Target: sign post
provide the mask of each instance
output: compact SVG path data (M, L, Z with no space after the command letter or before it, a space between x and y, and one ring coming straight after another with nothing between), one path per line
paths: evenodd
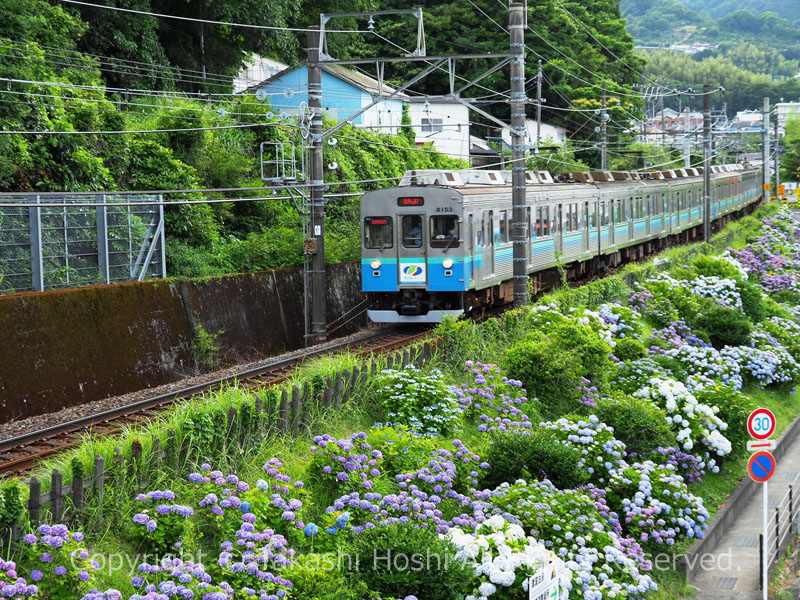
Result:
M748 473L753 480L763 484L763 513L762 522L763 528L762 545L762 563L761 567L762 577L761 587L762 587L763 600L768 600L768 553L766 548L768 520L768 481L776 471L776 462L774 456L764 449L770 450L774 448L774 441L766 441L774 432L776 428L776 420L773 412L765 408L758 408L749 415L747 422L748 433L758 442L748 442L747 447L749 451L760 450L752 454L748 462Z

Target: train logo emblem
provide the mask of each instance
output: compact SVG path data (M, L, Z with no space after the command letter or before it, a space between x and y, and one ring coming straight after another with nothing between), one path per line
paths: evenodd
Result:
M425 273L424 264L418 263L409 263L403 265L401 268L401 275L400 280L404 283L410 283L425 282Z

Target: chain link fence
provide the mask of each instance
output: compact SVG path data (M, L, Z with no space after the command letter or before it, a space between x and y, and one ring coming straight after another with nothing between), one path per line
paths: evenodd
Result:
M0 293L35 291L167 276L164 249L164 216L161 196L120 194L20 195L0 194Z

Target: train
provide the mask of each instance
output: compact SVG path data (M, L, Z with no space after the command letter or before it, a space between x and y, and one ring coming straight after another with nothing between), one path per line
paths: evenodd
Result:
M364 193L360 200L362 290L369 300L368 318L375 323L437 323L449 316L472 315L513 301L513 260L511 171L473 169L447 171L425 170L407 171L397 186ZM526 171L526 270L532 278L565 265L574 274L588 273L642 254L644 249L660 248L676 236L687 241L703 230L704 214L702 169L687 168L645 172L606 171L565 173L554 176L545 171ZM758 202L762 195L761 167L744 164L725 164L711 167L711 221L721 220Z

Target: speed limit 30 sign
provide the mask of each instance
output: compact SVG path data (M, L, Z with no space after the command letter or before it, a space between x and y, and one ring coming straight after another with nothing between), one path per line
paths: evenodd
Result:
M776 424L776 419L774 413L768 409L764 408L758 408L749 415L747 422L747 428L750 436L758 440L763 440L769 438L775 432Z

